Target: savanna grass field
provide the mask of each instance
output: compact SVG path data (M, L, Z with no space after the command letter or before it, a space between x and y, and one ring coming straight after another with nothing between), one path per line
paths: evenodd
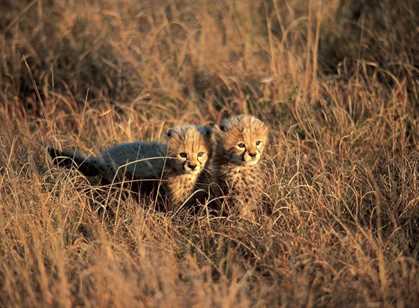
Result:
M0 307L312 307L417 307L419 301L419 1L313 0L196 0L142 0L96 1L4 0L0 2ZM161 140L165 129L174 125L219 123L223 117L243 113L255 115L270 126L270 140L263 157L268 176L260 206L264 208L253 223L236 217L178 211L156 211L153 200L138 201L90 182L78 172L55 167L48 156L47 147L75 148L92 155L114 144L138 140Z

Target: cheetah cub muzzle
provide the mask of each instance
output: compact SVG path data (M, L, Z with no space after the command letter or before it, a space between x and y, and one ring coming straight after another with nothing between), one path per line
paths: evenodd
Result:
M229 212L234 211L244 218L254 220L254 212L261 201L262 194L265 176L261 161L264 149L268 139L268 127L260 120L253 116L247 115L238 115L223 120L218 130L216 150L214 161L214 167L216 171L216 180L223 192L227 197L227 208Z

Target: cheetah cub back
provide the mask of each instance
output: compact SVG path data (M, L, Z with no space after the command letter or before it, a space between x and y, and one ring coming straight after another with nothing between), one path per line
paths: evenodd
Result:
M214 166L216 170L216 179L223 192L228 195L228 201L229 207L233 206L233 211L238 212L241 217L254 219L254 211L261 199L265 178L261 160L264 148L268 140L268 127L260 120L253 116L247 115L238 115L223 120L218 130L216 152L214 160Z

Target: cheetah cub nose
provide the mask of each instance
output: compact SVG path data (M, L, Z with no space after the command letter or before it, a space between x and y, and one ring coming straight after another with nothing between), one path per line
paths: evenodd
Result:
M193 171L197 168L197 164L193 164L189 163L187 165L189 169L191 169Z

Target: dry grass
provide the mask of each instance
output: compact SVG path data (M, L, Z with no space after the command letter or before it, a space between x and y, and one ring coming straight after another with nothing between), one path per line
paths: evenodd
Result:
M0 306L120 306L320 306L415 306L419 301L419 164L418 1L343 1L264 1L46 1L29 1L3 1L0 7L0 216ZM96 189L78 174L52 168L45 146L78 147L89 154L117 142L139 139L158 139L164 127L176 123L203 123L241 112L251 112L271 125L273 133L267 156L270 180L265 193L271 210L252 224L230 217L207 217L186 213L156 213L149 205L114 197L108 202L117 209L112 219L99 215L90 200Z

